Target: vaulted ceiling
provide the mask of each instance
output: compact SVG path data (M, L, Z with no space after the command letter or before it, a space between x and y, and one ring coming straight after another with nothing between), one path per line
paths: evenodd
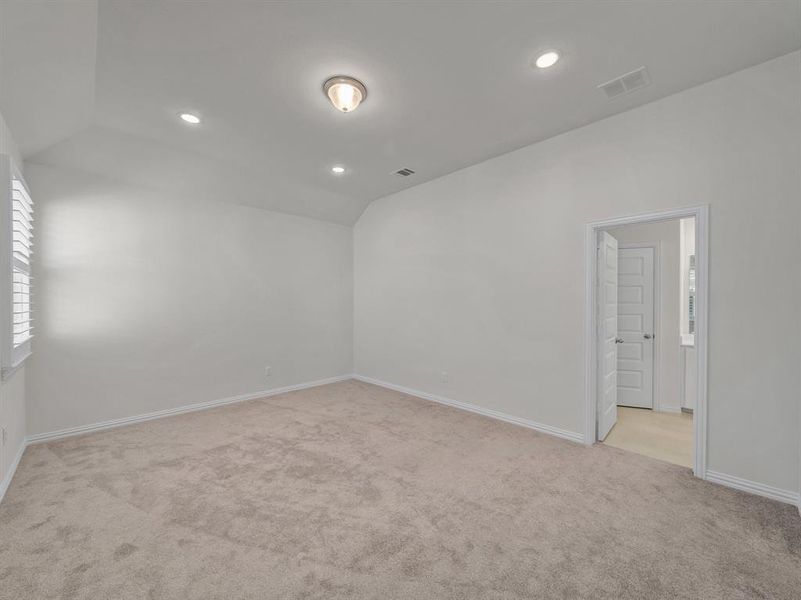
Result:
M471 2L250 2L231 0L200 2L140 2L133 0L47 2L3 0L0 16L0 107L27 160L76 168L131 182L347 224L353 223L374 199L801 48L801 4L796 0L735 1ZM325 79L334 74L354 75L368 86L369 97L355 113L342 114L332 108L320 89ZM645 65L653 82L639 91L610 100L596 85ZM538 70L530 63L541 51L554 48L563 56L552 69ZM177 119L178 111L194 110L204 118L201 126L191 127ZM405 166L417 172L406 179L392 173ZM334 163L347 166L343 176L330 174Z

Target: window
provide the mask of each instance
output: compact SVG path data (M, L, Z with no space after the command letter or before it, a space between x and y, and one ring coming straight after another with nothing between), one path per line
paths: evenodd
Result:
M681 219L680 229L681 277L680 283L681 297L681 328L680 333L682 346L694 346L694 337L696 330L697 303L696 298L696 275L695 236L695 219L691 218Z
M33 246L33 203L26 184L9 157L2 157L0 176L4 190L0 223L3 228L0 273L3 300L0 304L2 308L2 373L4 377L17 368L31 354L31 341L33 334L31 311L31 262Z
M30 311L30 265L33 234L33 206L28 192L21 179L14 177L12 181L12 220L13 296L12 306L13 320L13 344L15 348L30 340L32 336L32 329Z
M696 303L696 278L695 255L689 255L688 282L687 281L688 288L688 334L695 334L695 317L696 311L695 307Z

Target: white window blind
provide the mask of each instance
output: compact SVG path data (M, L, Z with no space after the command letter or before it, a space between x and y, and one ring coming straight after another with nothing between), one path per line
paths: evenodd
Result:
M15 349L29 342L33 334L30 299L31 285L30 265L33 245L33 203L25 186L21 180L14 177L12 181L12 342Z

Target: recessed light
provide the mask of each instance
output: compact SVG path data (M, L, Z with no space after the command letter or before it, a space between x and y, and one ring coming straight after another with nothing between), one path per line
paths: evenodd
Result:
M328 79L323 86L323 90L325 94L329 99L333 106L342 112L351 112L357 108L367 95L366 87L360 81L348 76L336 76Z
M188 123L196 125L200 123L201 119L197 115L190 113L182 113L178 115L182 120Z
M537 67L542 69L551 67L558 61L560 57L558 53L554 51L549 51L544 53L537 58L535 63Z
M331 168L332 173L337 174L342 174L345 172L345 168L341 166L335 166Z

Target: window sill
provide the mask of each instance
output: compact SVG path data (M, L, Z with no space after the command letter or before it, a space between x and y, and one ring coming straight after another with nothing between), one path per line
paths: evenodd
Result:
M29 352L20 358L17 362L12 365L8 367L3 367L0 373L0 380L6 381L12 377L14 373L24 366L25 362L33 353L29 351Z
M694 334L681 334L681 347L695 347L694 338Z

